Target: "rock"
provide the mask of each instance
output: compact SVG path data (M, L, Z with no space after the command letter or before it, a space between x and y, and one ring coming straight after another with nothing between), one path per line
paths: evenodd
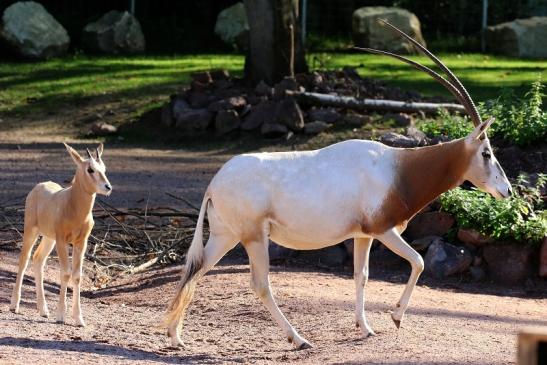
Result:
M249 27L245 8L243 2L239 2L223 10L218 14L214 30L215 34L220 37L224 43L236 49L243 50L248 49L249 43Z
M239 128L241 122L238 113L234 110L222 110L217 113L215 120L215 133L218 135L223 135L229 132Z
M171 104L173 119L176 121L180 116L181 115L191 109L190 105L181 97L179 96L173 96L170 103Z
M210 124L213 118L213 113L212 113L205 109L189 109L181 113L176 120L175 124L176 128L180 129L189 134L194 134L205 130Z
M345 246L342 244L328 247L322 249L302 251L299 256L305 260L311 263L322 266L331 267L339 267L344 265L348 257L347 252Z
M306 123L304 126L304 133L309 135L313 135L318 134L324 131L332 126L331 124L326 123L322 121L313 121L315 122Z
M373 120L372 116L353 113L349 114L344 115L342 119L344 123L354 126L359 127L366 124L371 123Z
M275 122L275 114L276 104L271 101L264 101L253 107L246 118L245 117L241 126L241 130L253 130L258 128L264 123L270 124Z
M486 275L484 269L478 266L473 266L469 268L469 271L474 281L482 281L485 279Z
M289 90L294 91L298 90L298 84L295 79L295 78L288 76L287 76L282 80L274 85L274 94L273 94L275 99L281 99L285 97L286 95L286 90Z
M411 138L416 141L417 141L419 146L424 146L428 144L428 139L425 133L413 126L407 128L407 137Z
M346 249L347 254L349 258L353 258L354 246L354 240L352 239L348 239L344 241L343 244Z
M238 109L242 109L247 103L244 97L240 96L235 96L237 97L232 97L214 102L209 105L208 108L209 111L216 112L223 110Z
M254 89L256 95L261 96L273 97L273 88L268 85L262 80L256 85L255 90Z
M210 71L210 74L213 80L213 81L228 80L230 79L230 74L228 70L224 69L216 69Z
M174 120L172 111L172 107L171 103L168 103L163 106L161 110L161 124L167 127L171 127L173 124Z
M98 21L90 23L84 27L82 37L82 42L85 47L91 51L106 54L130 54L141 53L145 51L145 39L139 22L133 15L126 11L123 12L112 10L101 17Z
M396 133L392 132L388 132L383 135L379 138L379 141L389 146L396 147L410 148L419 146L419 141L413 138L409 137Z
M470 229L459 228L457 234L458 239L462 242L476 247L482 247L495 242L495 240L483 235L476 230Z
M263 123L261 127L261 133L264 137L271 138L276 138L281 137L287 134L288 130L288 129L285 125L277 123Z
M547 277L547 236L543 241L540 251L539 266L539 275L544 278Z
M381 118L385 121L394 120L397 125L398 126L405 127L409 126L413 124L413 120L411 116L405 113L387 113Z
M271 241L269 241L269 249L268 247L270 261L273 262L283 262L287 260L296 256L297 252L288 248L279 245Z
M286 98L277 103L275 114L276 122L286 125L289 128L294 131L301 131L304 127L304 121L303 114L297 102L292 98Z
M486 43L488 51L513 57L539 58L537 59L547 58L547 48L544 43L547 38L547 17L535 17L524 19L520 19L488 27L486 34Z
M420 22L414 14L404 9L393 7L363 7L354 11L352 18L352 27L353 39L356 45L362 47L366 47L389 51L397 53L416 53L415 47L408 41L397 34L389 28L379 23L377 19L384 19L400 29L424 46L426 45L421 32Z
M438 279L466 271L470 266L473 258L466 248L462 247L458 247L440 240L437 240L430 245L424 259L425 263L425 270L433 276Z
M428 249L430 245L437 241L442 241L442 238L438 236L428 236L424 237L418 238L414 240L409 244L416 250L419 251L424 251Z
M18 2L11 5L4 10L0 24L0 38L2 39L14 49L16 53L24 57L36 59L45 59L51 57L61 56L66 53L70 43L70 39L66 31L60 23L51 16L41 4L31 1L25 2Z
M311 122L320 121L331 124L335 123L340 117L340 115L335 109L329 108L314 108L308 111L308 117Z
M195 72L190 75L192 81L196 81L201 84L209 84L213 82L213 79L209 71L202 71L200 72Z
M111 135L117 133L117 128L114 126L110 124L103 122L96 122L92 124L91 129L91 134L95 135L96 136L104 136Z
M495 281L504 284L518 284L524 282L527 277L532 273L533 267L533 257L538 252L534 248L524 244L507 244L501 243L499 244L491 244L483 248L483 256L488 266L488 271L491 278Z
M428 236L442 236L446 234L455 223L455 219L448 213L433 211L434 212L429 212L418 214L410 221L404 235L412 240Z
M207 107L211 102L215 98L205 92L201 91L193 90L188 93L188 97L187 98L188 102L191 107L192 108L199 109Z

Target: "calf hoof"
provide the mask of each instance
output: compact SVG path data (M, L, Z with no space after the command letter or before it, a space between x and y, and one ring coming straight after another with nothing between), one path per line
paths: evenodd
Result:
M288 337L288 341L289 343L293 343L295 347L297 350L301 350L313 348L313 347L309 342L302 338L298 336L299 337Z
M313 347L309 342L305 341L301 343L297 348L297 350L303 350L313 348Z
M44 318L49 318L49 314L50 316L49 312L45 311L47 312L40 312L40 316Z
M16 314L20 314L20 310L18 306L14 307L10 307L10 311Z
M77 319L75 321L77 327L85 327L86 325L85 321L81 318Z

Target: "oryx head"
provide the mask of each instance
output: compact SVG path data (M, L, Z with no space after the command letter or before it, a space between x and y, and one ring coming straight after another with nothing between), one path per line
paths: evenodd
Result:
M102 143L97 147L93 153L88 149L86 149L87 159L82 158L76 150L65 143L64 144L66 148L76 165L77 169L75 178L80 182L85 190L90 193L96 193L109 196L112 191L112 187L106 175L106 167L101 157L103 152L103 145Z
M466 147L471 156L467 170L464 174L464 178L468 180L481 190L486 192L497 198L507 198L512 194L511 186L503 170L494 155L486 134L488 128L494 120L493 118L483 122L472 99L460 81L446 65L422 45L396 27L382 19L378 20L412 43L415 48L431 59L446 75L448 80L433 70L416 62L399 55L389 52L367 48L355 48L373 53L390 56L402 61L430 75L452 93L459 102L464 106L465 110L470 116L475 128L465 139Z

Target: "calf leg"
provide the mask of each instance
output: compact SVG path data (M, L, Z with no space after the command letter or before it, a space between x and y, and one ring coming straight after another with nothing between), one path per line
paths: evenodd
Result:
M33 256L33 269L35 277L36 292L37 298L37 307L39 312L41 316L47 318L49 317L49 313L46 302L44 293L43 278L43 273L44 269L47 259L55 245L55 240L45 237L43 237L41 242L35 252Z
M56 321L59 323L65 323L66 303L67 288L70 280L70 271L68 253L68 246L66 242L60 241L57 237L57 247L56 245L59 260L60 268L60 288L59 303L57 308L57 312Z
M272 294L268 276L269 272L268 240L265 236L255 240L244 242L244 246L248 254L250 263L251 275L251 287L267 308L277 323L284 331L289 342L291 342L299 349L312 348L309 342L302 338L289 322L280 310L277 305Z
M21 295L22 286L22 282L24 277L24 273L27 267L29 259L31 254L32 248L35 243L39 233L37 227L31 226L25 224L22 249L19 257L18 270L16 281L12 294L10 308L14 313L19 313L19 307Z
M356 288L356 303L355 308L356 324L360 329L363 337L367 337L375 334L368 324L366 318L364 307L365 301L365 287L368 280L369 268L368 270L369 262L369 255L373 239L371 238L354 238L354 277Z
M413 290L420 275L424 268L424 262L421 256L411 247L405 242L395 228L387 231L378 237L390 250L407 260L411 265L412 269L410 277L399 301L397 304L395 309L391 316L398 329L409 303Z
M72 263L72 278L73 292L72 313L73 319L78 326L85 326L81 310L80 295L80 287L82 271L82 266L87 244L86 240L81 244L74 244L73 248Z

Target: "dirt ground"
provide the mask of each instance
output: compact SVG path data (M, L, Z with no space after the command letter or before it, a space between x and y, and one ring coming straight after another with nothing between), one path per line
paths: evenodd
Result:
M250 289L245 255L238 251L226 258L200 282L195 299L190 308L183 332L186 348L172 349L164 332L158 325L178 279L180 267L156 269L138 275L118 278L103 289L95 290L88 279L84 282L83 307L87 328L56 324L53 319L40 318L35 307L34 281L31 273L24 282L22 314L17 316L8 310L10 296L15 277L18 251L0 249L0 363L15 364L163 363L172 364L244 363L371 364L510 364L516 361L516 333L525 326L547 326L547 293L536 293L531 296L521 287L511 288L469 283L440 283L424 277L416 288L410 308L400 331L393 325L389 313L401 293L409 272L408 268L391 271L381 263L382 257L373 252L371 260L371 279L367 287L367 315L378 336L361 340L354 324L354 285L348 272L336 273L296 264L272 268L271 281L280 307L298 331L316 347L308 350L295 351ZM209 180L220 165L231 156L224 151L198 152L157 147L152 150L121 145L107 145L104 156L114 191L108 202L120 207L182 205L164 192L184 196L198 205ZM42 134L34 136L32 130L2 133L0 140L0 204L22 198L38 181L49 180L62 182L71 179L73 168L72 162L59 143L63 138ZM58 270L56 258L50 258L46 278L46 294L51 312L55 313L58 290ZM84 144L80 142L74 145L83 151Z

